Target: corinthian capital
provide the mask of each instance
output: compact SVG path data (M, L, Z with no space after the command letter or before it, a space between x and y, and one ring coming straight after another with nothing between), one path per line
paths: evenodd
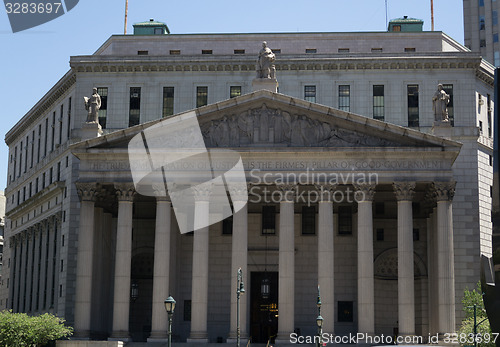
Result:
M396 197L398 201L412 201L414 195L416 183L414 182L394 182L393 185L394 190Z
M332 200L337 188L337 184L325 183L316 183L318 184L314 184L314 186L318 192L320 197L321 197L321 201L332 201Z
M432 186L433 189L435 193L436 199L438 201L452 201L455 193L455 188L456 184L455 180L450 182L434 182Z
M356 196L356 200L357 202L366 201L373 201L374 199L376 184L374 183L358 183L360 184L354 183L356 184L353 184L355 191Z
M84 182L76 182L75 184L77 188L77 191L81 201L95 201L97 197L98 191L97 187L97 183L93 182L92 183Z
M136 193L133 183L115 183L114 185L116 192L116 194L118 201L126 201L133 202L134 197Z
M298 190L298 185L294 183L284 183L278 182L277 181L276 186L281 193L281 194L282 201L293 201L294 198Z

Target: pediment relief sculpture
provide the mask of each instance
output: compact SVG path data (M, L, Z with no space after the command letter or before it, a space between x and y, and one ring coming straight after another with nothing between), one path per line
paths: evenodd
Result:
M268 108L264 103L260 108L251 109L238 114L228 114L217 120L212 120L201 124L202 133L207 147L243 147L249 145L264 145L300 147L367 147L386 146L393 147L402 145L393 141L368 135L345 129L341 129L334 125L324 121L312 118L303 114L295 114L279 109Z

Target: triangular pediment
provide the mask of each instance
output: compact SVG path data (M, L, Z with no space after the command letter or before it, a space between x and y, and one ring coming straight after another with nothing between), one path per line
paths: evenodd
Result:
M458 153L462 144L414 130L321 105L284 95L262 90L199 108L195 110L200 127L207 147L247 148L258 147L282 148L293 147L295 151L302 147L320 147L334 149L365 147L445 147ZM74 148L125 148L132 137L151 126L164 120L160 119L118 131L74 145Z

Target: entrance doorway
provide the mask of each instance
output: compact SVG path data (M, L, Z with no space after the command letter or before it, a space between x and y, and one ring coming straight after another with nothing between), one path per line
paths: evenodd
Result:
M270 338L274 344L278 329L278 272L251 272L251 305L250 330L252 342L257 343L267 343ZM267 295L262 291L263 282L266 278L269 290Z

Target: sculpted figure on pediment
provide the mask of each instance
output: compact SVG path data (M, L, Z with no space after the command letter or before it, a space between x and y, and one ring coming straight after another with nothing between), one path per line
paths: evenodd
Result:
M296 147L310 147L323 146L336 147L385 146L397 146L397 144L387 140L345 129L340 129L332 124L300 114L291 114L285 111L277 109L270 109L264 106L237 114L225 115L221 120L213 120L202 125L202 132L207 146L220 147L237 147L255 144L263 145L268 144L282 145Z

